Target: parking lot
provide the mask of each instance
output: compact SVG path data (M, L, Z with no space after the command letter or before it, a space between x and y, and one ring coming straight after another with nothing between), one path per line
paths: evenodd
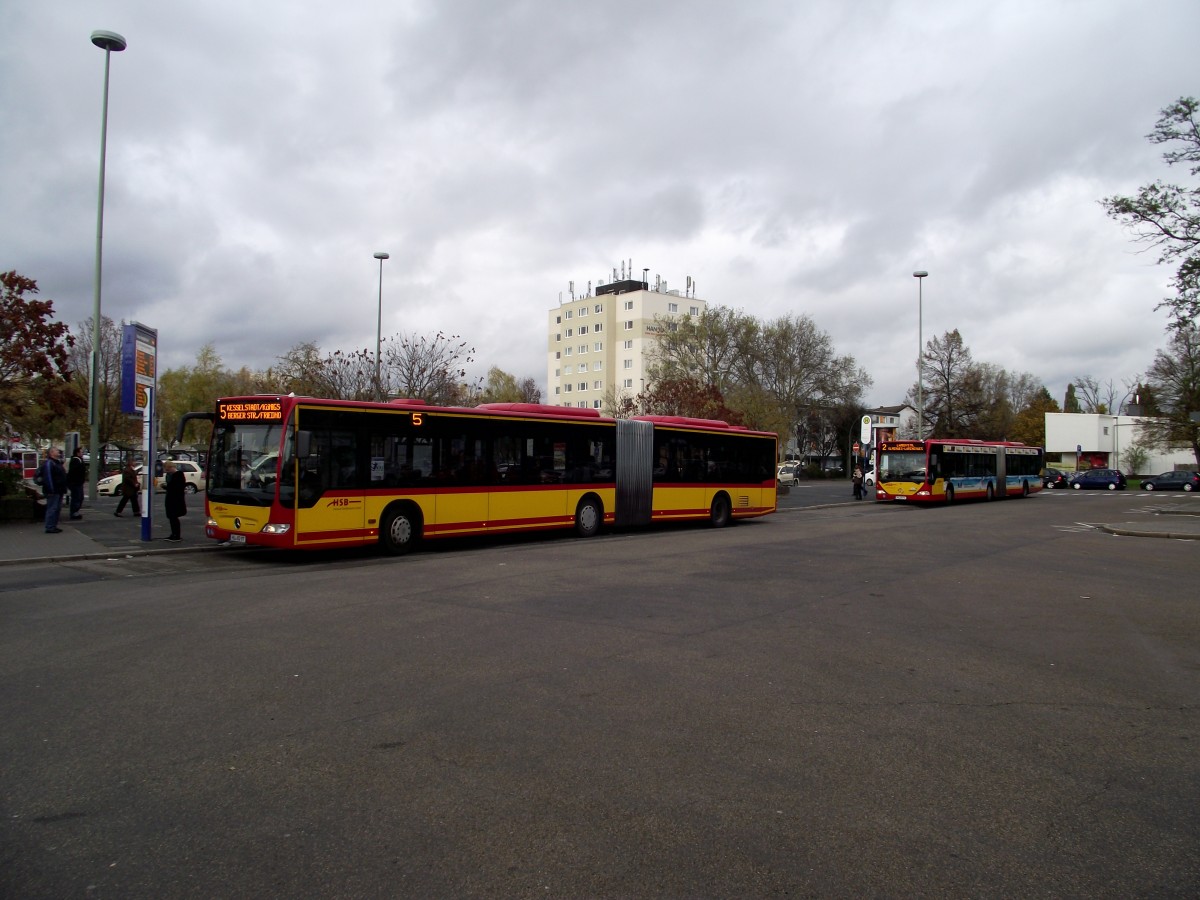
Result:
M720 530L684 526L578 540L568 536L443 544L399 560L363 554L170 553L0 568L0 657L3 668L0 792L5 807L0 892L6 896L666 896L1189 896L1200 890L1200 822L1196 810L1200 626L1193 595L1200 568L1195 541L1116 537L1094 523L1154 517L1166 498L1125 492L1045 493L1023 500L929 509L846 502L844 481L789 494L779 515Z

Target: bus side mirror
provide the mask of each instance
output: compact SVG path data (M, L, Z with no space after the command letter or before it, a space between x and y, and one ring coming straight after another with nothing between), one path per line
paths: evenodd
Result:
M305 430L298 430L296 433L296 456L300 459L306 459L311 456L312 432Z

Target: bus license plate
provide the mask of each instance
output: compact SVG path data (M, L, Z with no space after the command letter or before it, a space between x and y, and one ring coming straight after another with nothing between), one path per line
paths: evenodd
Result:
M231 534L229 538L230 543L237 544L246 544L246 539L245 535L239 534Z

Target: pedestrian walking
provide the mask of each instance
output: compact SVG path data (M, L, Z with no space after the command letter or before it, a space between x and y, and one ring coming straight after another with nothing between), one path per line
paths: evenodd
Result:
M67 492L67 475L61 461L61 450L51 447L46 451L46 458L41 467L40 473L42 484L42 491L47 503L44 521L45 532L53 534L62 532L58 524L64 497Z
M83 459L83 452L82 447L76 447L68 463L66 482L69 495L69 517L73 520L82 519L81 510L83 499L83 491L87 475L86 464Z
M859 500L863 499L863 487L864 477L861 467L856 466L853 471L852 477L853 495L855 500Z
M165 510L170 526L170 534L166 540L173 542L178 542L182 540L180 532L180 518L186 515L185 488L185 478L173 461L167 460L164 465Z
M114 515L120 518L127 503L131 505L135 515L140 517L140 480L131 460L127 460L122 472L122 479L120 488L121 498Z

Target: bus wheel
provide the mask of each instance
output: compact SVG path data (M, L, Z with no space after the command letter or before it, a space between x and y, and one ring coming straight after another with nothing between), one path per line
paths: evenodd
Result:
M952 485L947 485L945 488L945 496L947 504L952 504L954 501L954 489Z
M385 552L394 555L401 555L410 552L419 541L421 532L421 519L413 507L398 505L388 509L385 513L380 530L380 540Z
M1022 481L1022 496L1027 498L1030 494L1030 487L1028 481Z
M726 494L720 493L714 497L710 511L710 522L713 528L722 528L727 526L732 522L731 505L730 500Z
M575 517L575 529L578 536L585 538L594 536L599 532L603 517L603 512L599 500L593 496L589 496L582 499L578 505Z
M989 483L986 490L986 500L989 501L993 500L994 494L993 486Z

